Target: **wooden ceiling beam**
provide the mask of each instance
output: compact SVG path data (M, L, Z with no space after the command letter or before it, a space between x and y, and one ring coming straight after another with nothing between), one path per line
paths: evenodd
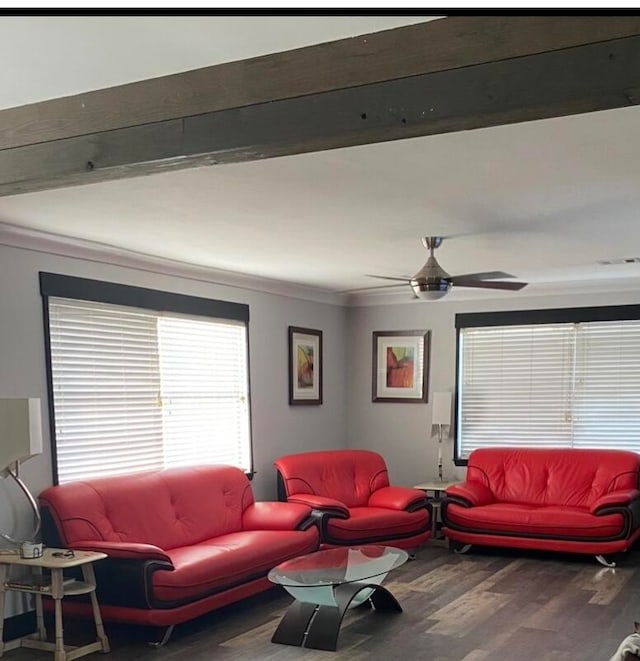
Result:
M245 161L623 107L640 102L640 17L538 16L459 16L217 66L0 111L0 196L203 165Z

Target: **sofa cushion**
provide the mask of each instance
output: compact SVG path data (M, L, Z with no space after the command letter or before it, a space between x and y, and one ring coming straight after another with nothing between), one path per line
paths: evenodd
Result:
M347 542L378 537L391 538L395 536L414 535L420 531L429 529L429 513L425 508L412 512L402 511L371 507L355 508L350 508L350 515L348 519L330 518L327 528L331 538Z
M244 510L254 502L249 480L241 470L230 466L210 465L95 479L90 481L71 483L45 490L40 496L41 505L49 508L63 537L62 542L65 546L73 546L74 542L91 540L144 543L153 545L165 550L187 546L217 536L242 530L242 517Z
M480 482L489 487L496 501L540 506L553 505L564 505L577 508L588 508L604 494L616 490L637 488L639 456L632 452L612 450L602 450L515 448L485 448L475 450L468 459L467 482Z
M619 513L600 516L591 515L587 509L564 506L551 506L533 507L516 503L498 503L468 508L451 503L447 507L447 519L452 525L468 530L516 535L550 536L562 538L605 539L619 536L624 526L623 516Z
M174 548L168 553L175 567L175 571L156 571L153 576L154 595L157 600L170 604L194 599L264 575L275 566L292 557L317 550L318 537L316 528L310 528L306 531L251 531L231 533L200 542L196 545Z

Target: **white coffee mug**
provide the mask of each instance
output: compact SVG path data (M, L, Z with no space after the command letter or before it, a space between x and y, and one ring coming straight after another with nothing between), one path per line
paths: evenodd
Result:
M28 542L23 542L20 549L21 557L25 559L36 559L42 556L43 547L42 543Z

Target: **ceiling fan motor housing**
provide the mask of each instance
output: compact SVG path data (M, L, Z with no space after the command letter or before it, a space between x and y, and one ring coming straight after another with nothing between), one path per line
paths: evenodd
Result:
M418 298L430 300L435 300L441 298L447 294L452 284L446 278L433 277L426 277L428 278L412 279L410 283L414 293Z
M451 287L450 276L438 263L433 255L430 255L426 263L414 276L410 282L411 287L415 295L420 298L430 300L434 300L442 297L446 295Z

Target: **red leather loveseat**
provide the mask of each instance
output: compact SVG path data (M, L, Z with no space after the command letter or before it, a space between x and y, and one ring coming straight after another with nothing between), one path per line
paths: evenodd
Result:
M312 507L321 520L323 546L383 544L411 550L428 540L431 535L431 507L422 491L408 487L390 486L386 463L380 454L366 450L332 450L288 455L274 461L278 474L278 497L291 503L301 503Z
M108 620L169 627L271 587L267 577L269 570L285 560L318 550L319 534L307 505L278 502L255 502L249 481L242 471L230 466L213 465L134 474L70 483L46 489L39 497L43 520L43 541L49 546L101 551L109 557L95 564L98 597L103 617ZM82 615L90 613L88 605L65 598L64 607Z
M481 545L595 554L600 562L607 564L604 555L628 550L640 534L640 494L638 490L640 457L633 452L608 450L490 448L475 450L469 457L466 481L448 488L442 506L444 534L457 545Z

